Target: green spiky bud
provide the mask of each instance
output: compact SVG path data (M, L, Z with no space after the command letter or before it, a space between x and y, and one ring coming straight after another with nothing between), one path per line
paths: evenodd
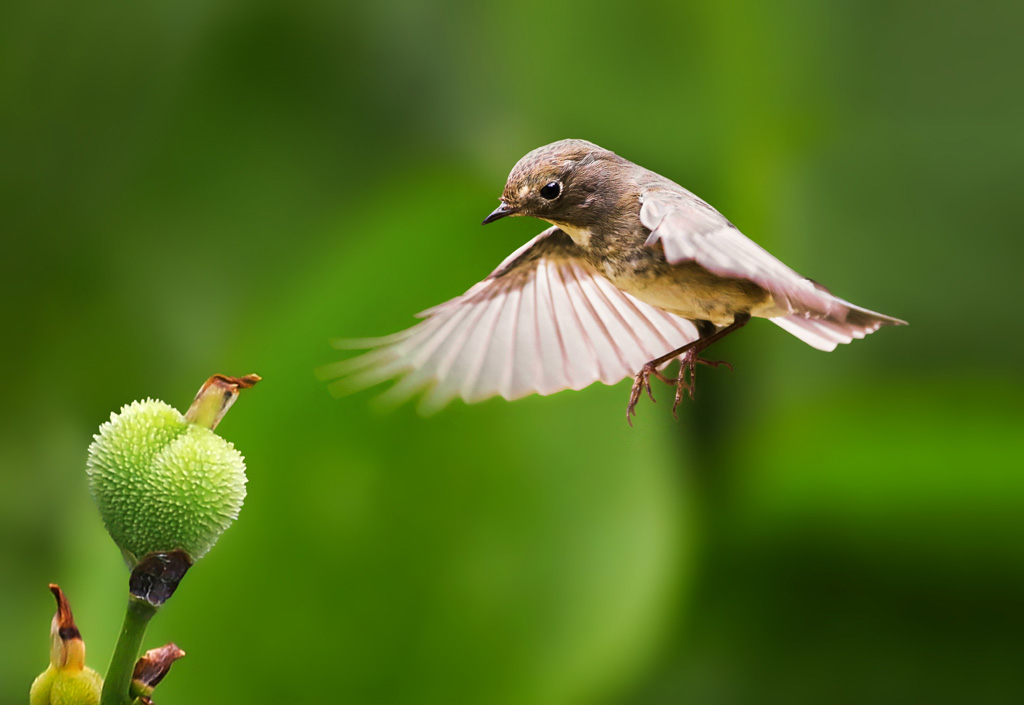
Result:
M131 566L148 553L183 550L194 562L204 555L238 515L244 499L246 479L244 459L232 444L212 431L241 386L251 386L258 377L237 379L215 376L202 388L187 416L163 402L151 399L126 405L101 426L88 451L87 469L91 492L107 529ZM213 405L220 412L211 414Z

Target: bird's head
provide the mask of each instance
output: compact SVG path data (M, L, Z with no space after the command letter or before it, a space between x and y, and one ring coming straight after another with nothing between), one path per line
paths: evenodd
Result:
M621 188L616 188L618 175L617 167L626 162L615 154L588 141L573 139L567 139L540 147L523 156L510 172L499 206L482 223L487 224L504 217L523 215L539 218L560 226L583 227L600 218L604 210L615 206Z

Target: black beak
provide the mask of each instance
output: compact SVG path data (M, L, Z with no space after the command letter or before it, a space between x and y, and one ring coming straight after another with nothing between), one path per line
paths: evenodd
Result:
M493 222L501 218L515 214L517 209L508 206L503 202L501 205L485 218L482 222L483 225Z

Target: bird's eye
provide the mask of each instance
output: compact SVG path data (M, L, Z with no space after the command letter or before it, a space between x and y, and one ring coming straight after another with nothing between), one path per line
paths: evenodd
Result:
M547 200L554 200L561 194L561 184L556 181L548 182L544 187L541 188L539 192L542 197Z

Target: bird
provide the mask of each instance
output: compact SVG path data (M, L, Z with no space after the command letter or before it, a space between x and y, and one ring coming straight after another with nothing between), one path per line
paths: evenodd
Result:
M470 404L497 395L512 400L534 393L546 395L567 389L579 390L598 381L609 385L634 377L625 415L630 426L643 391L653 400L651 376L675 385L673 415L684 396L694 397L697 364L732 367L728 363L700 356L707 347L745 325L753 317L766 318L814 348L827 352L888 325L906 325L905 321L854 305L788 267L741 232L711 205L671 180L583 139L565 139L534 149L520 159L510 173L497 208L482 221L486 225L507 217L530 216L551 225L507 257L496 269L461 295L420 313L421 323L387 337L337 341L336 347L369 351L326 367L321 375L333 379L332 392L344 394L393 379L398 381L382 396L396 403L421 393L420 410L431 414L457 397ZM674 360L681 362L674 381L662 371Z

